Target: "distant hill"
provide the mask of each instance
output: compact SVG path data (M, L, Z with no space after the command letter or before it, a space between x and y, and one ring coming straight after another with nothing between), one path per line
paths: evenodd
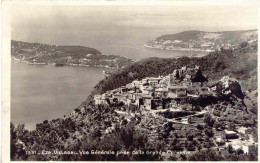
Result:
M218 40L218 39L225 40L233 40L240 39L244 41L245 41L248 39L256 39L257 34L257 30L256 29L252 30L243 30L231 31L213 32L200 31L196 30L192 31L186 31L175 34L169 34L163 35L155 39L174 40L178 40L187 41L197 39L202 39L209 40L213 39Z
M64 46L50 45L38 43L31 43L19 41L11 40L11 55L13 60L18 60L24 62L28 64L42 64L65 65L73 65L86 66L109 67L122 67L129 64L133 62L132 60L120 56L112 55L104 55L99 51L93 48L86 47L82 46Z
M168 40L177 40L188 41L192 39L198 39L199 34L203 32L204 31L193 30L195 31L186 31L175 34L169 34L163 35L155 39L157 39L157 40L161 39Z
M232 48L236 47L241 44L240 43L244 42L248 42L249 44L255 42L257 39L257 30L256 29L252 30L240 30L234 31L212 32L200 31L196 30L190 31L185 31L180 33L163 35L151 41L148 41L145 46L153 48L156 48L170 50L182 50L213 51L217 49L224 48Z

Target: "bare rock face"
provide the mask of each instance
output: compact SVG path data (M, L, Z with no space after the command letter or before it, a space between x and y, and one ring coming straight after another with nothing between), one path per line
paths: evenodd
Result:
M236 79L232 78L228 77L230 76L225 76L216 84L216 88L217 92L223 95L227 95L227 96L231 95L235 95L237 97L241 99L244 99L244 94L242 92L241 87L239 83Z

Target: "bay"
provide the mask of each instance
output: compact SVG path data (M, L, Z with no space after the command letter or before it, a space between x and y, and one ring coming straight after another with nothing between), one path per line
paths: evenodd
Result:
M45 120L50 120L61 117L71 112L76 107L80 105L87 97L97 82L104 78L102 72L104 68L81 67L71 66L58 67L38 65L29 65L18 62L12 62L11 65L11 120L15 125L24 123L26 128L30 130L34 129L36 124L44 121Z
M12 62L11 67L11 121L16 125L21 124L25 124L25 128L30 130L35 129L36 124L48 120L59 118L71 112L76 107L80 105L82 101L84 101L93 89L93 88L100 80L104 78L102 72L105 68L70 66L58 67L38 65L29 65L18 62ZM116 46L118 47L109 46L107 47L100 47L101 51L105 51L108 54L112 54L126 56L126 57L138 60L149 57L160 57L164 58L197 55L202 52L180 51L170 51L158 49L153 49L141 46Z
M67 66L61 67L55 67L39 65L27 65L23 63L16 62L12 62L11 81L11 120L15 125L24 123L26 128L30 130L34 129L36 124L48 120L59 118L71 112L76 107L80 105L88 96L98 82L99 81L104 78L102 72L105 68ZM58 39L54 42L50 40L40 41L47 44L68 45L80 45L95 48L104 54L109 55L118 55L133 59L138 60L150 57L168 58L186 56L195 56L205 54L205 52L183 51L170 50L154 49L142 46L148 41L158 36L167 31L149 31L142 29L128 30L114 30L118 32L106 31L108 32L88 34L68 32L64 33L63 37L54 37ZM30 42L39 42L35 40L27 40ZM70 39L65 39L67 34ZM86 35L90 37L85 38ZM37 40L41 40L38 37Z

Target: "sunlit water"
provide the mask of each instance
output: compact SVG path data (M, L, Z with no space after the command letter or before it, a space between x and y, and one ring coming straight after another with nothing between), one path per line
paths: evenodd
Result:
M37 65L29 65L17 62L12 62L11 69L11 120L14 124L25 123L26 128L31 129L35 128L35 124L41 122L46 119L49 120L61 117L66 114L70 113L73 109L81 104L81 102L85 100L97 82L103 78L102 68L78 67L67 66L63 67L57 67Z

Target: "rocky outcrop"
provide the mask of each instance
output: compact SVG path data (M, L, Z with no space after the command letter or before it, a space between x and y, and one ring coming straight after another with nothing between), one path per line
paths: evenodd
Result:
M244 99L244 95L241 89L241 87L239 83L236 79L232 78L228 77L230 76L225 76L214 86L216 86L216 90L219 94L227 96L234 95L239 98L242 99Z

